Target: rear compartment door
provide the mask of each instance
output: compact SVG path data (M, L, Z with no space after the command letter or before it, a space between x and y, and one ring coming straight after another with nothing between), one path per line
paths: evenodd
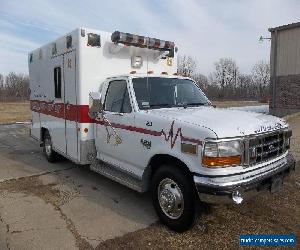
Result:
M40 124L44 127L49 128L50 134L51 134L53 147L60 153L65 154L66 152L65 128L65 124L64 95L65 92L64 87L64 69L63 71L64 63L64 59L63 55L62 55L51 58L51 62L52 70L49 71L50 74L48 79L51 80L47 86L48 90L47 89L46 93L51 93L51 97L49 99L47 109L48 115L41 114L41 122L46 124Z
M78 159L78 117L77 94L76 70L76 51L74 50L64 55L64 70L65 92L65 96L64 100L65 106L65 127L66 133L65 131L66 137L66 153L72 160L77 161Z

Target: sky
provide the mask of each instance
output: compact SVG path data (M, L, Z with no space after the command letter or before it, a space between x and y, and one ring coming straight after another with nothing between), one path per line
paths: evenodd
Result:
M63 35L77 27L87 27L112 32L116 30L168 40L174 41L178 47L180 55L190 55L197 61L197 72L207 75L214 70L214 64L219 58L229 57L235 60L241 73L250 73L253 66L257 61L262 60L268 61L270 53L270 43L267 39L262 43L258 42L260 36L270 37L269 28L300 21L299 11L300 7L300 0L179 0L166 1L162 0L75 0L71 1L61 0L0 0L0 73L6 74L12 71L28 74L27 56L28 52Z

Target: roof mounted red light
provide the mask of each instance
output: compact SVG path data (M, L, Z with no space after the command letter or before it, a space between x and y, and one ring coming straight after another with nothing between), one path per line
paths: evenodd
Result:
M168 73L167 72L163 72L160 74L164 75L168 75Z
M116 31L112 33L111 37L111 41L114 43L121 43L128 46L132 46L151 49L163 51L169 51L169 55L166 56L170 57L174 57L174 42L161 40L159 39L146 37L128 33L118 32L120 31Z
M135 74L137 72L135 71L131 71L130 74Z
M155 73L153 72L155 71L149 71L146 73L151 74Z

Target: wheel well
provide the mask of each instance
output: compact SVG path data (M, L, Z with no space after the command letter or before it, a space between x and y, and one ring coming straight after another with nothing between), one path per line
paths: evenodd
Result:
M144 174L145 187L143 187L147 190L150 188L151 182L153 175L157 170L161 166L165 164L171 165L180 168L183 172L189 176L189 178L192 178L192 175L189 169L186 164L177 158L173 156L165 154L159 154L152 157Z

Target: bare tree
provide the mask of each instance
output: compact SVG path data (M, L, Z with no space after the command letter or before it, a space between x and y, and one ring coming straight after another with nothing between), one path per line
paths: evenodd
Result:
M4 77L1 73L0 75L0 90L3 88L4 84Z
M191 56L183 55L178 57L178 73L182 75L191 77L194 73L195 75L196 66L197 66L196 62Z
M222 58L217 62L215 64L215 71L212 73L211 78L212 82L216 84L223 89L228 86L235 86L237 82L238 72L238 68L234 60L230 58Z
M268 94L268 93L270 81L270 64L264 61L259 61L253 66L252 71L252 80L255 85L257 89L258 94L257 92L258 97L263 98L269 95Z
M4 86L5 92L5 96L10 98L11 99L15 98L16 99L23 100L28 99L29 95L29 78L27 75L21 74L17 74L13 72L11 72L6 76L5 80L5 84Z
M197 84L202 90L207 88L208 84L208 79L205 75L198 73L199 74L194 74L192 77L195 81Z
M210 75L209 80L211 85L214 85L219 88L218 98L229 98L231 93L235 91L236 86L237 88L239 71L237 66L234 60L230 58L222 58L220 59L215 64L215 71L211 74Z
M257 97L255 88L253 87L253 83L251 75L247 74L239 74L238 79L238 84L237 91L236 95L240 97L239 98L251 100L256 99L256 97Z

